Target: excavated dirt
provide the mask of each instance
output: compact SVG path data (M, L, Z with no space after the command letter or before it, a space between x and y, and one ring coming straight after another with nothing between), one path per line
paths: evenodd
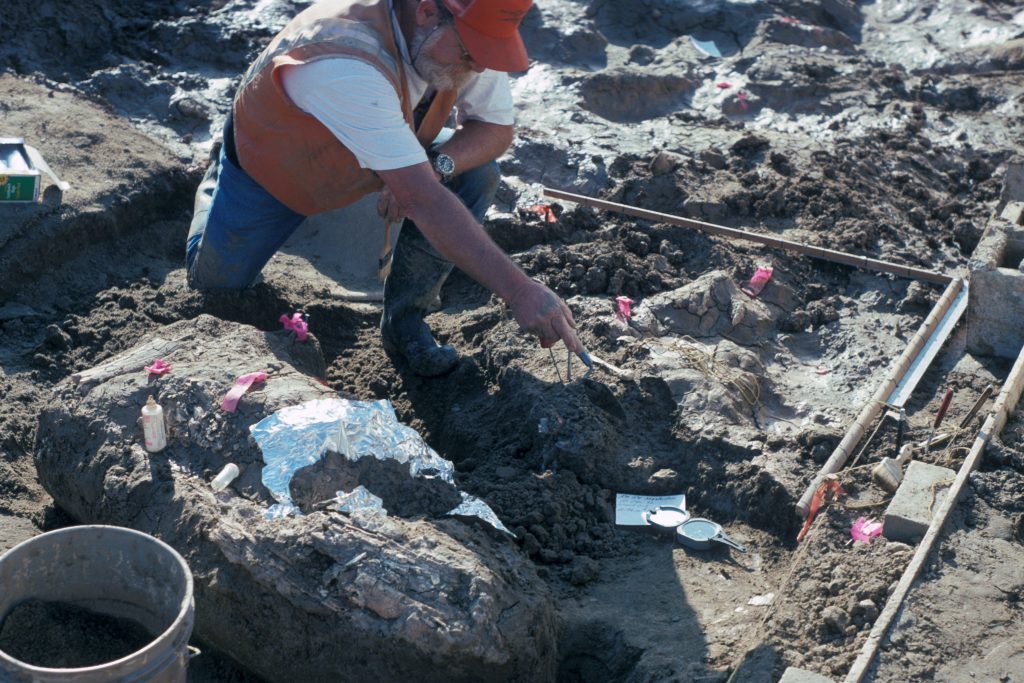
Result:
M303 310L323 351L330 388L363 399L389 398L401 418L455 464L458 487L485 500L517 537L482 541L513 546L547 584L558 613L558 681L727 681L775 681L789 665L843 678L913 550L892 542L852 543L848 529L856 517L876 515L881 494L864 476L848 476L849 503L828 508L799 547L794 504L930 310L941 289L669 226L557 203L553 223L531 210L547 186L950 274L963 270L1000 195L1002 176L1024 133L1024 13L1011 1L936 0L914 3L540 1L523 26L532 68L515 79L519 138L501 163L505 179L486 227L525 269L567 298L590 352L622 370L567 384L564 353L551 356L519 332L495 298L459 273L452 276L430 323L465 359L450 376L424 381L395 366L380 348L376 308L333 299L316 269L292 273L273 260L259 283L244 292L204 295L185 288L182 261L192 197L241 71L303 2L87 2L71 5L44 1L7 7L0 22L0 135L24 134L74 188L62 198L49 191L40 207L0 207L0 550L42 531L76 523L40 486L32 463L37 422L59 383L129 348L160 326L206 314L271 330L282 312ZM990 452L877 661L873 680L1018 680L1024 668L1021 626L1024 429L1017 418ZM687 550L659 536L614 525L615 493L686 494L690 511L718 522L751 552ZM1004 380L1010 362L966 355L959 333L949 342L907 405L913 437L922 439L947 384L957 390L949 420L959 420L986 385ZM189 666L192 681L256 681L244 666L209 649ZM775 268L770 285L754 300L739 290L763 263ZM973 436L965 432L950 449L928 457L956 468ZM881 431L865 462L890 454L893 434ZM631 324L614 317L617 295L635 300Z
M21 602L7 615L0 630L0 649L18 659L35 666L54 668L74 668L100 665L129 655L153 641L153 635L138 623L131 620L101 614L65 603L34 600Z

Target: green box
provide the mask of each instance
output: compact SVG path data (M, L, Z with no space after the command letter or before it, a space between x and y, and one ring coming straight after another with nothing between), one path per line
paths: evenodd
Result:
M38 201L40 192L41 180L41 171L36 168L25 146L23 138L0 138L0 202L7 203L33 203Z

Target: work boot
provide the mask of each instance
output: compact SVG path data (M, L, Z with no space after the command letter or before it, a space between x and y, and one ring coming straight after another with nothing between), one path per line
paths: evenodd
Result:
M454 267L432 247L412 221L406 220L403 224L395 249L390 273L384 284L384 310L381 322L381 336L384 349L394 359L403 358L414 374L424 377L436 377L450 372L458 363L458 353L450 346L437 344L423 318L426 313L434 308L442 285Z

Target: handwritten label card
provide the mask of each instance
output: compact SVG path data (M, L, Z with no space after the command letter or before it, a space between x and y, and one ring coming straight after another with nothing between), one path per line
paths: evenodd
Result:
M647 526L647 522L643 518L643 513L661 506L677 507L685 510L685 494L665 496L648 496L618 493L616 498L615 521L616 525Z

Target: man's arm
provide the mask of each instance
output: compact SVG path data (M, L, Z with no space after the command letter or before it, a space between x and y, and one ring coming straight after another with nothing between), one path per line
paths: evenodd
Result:
M377 172L406 213L439 252L475 280L495 293L507 303L520 326L539 337L542 345L549 346L561 339L570 350L576 352L584 350L575 333L575 322L566 304L547 287L529 278L490 238L457 197L438 182L431 166L426 162L403 168Z
M495 160L505 152L511 144L514 136L514 127L510 125L503 125L474 120L465 122L444 145L440 146L437 150L450 156L454 161L457 175ZM392 222L400 222L406 215L400 202L396 200L393 191L387 186L380 193L378 199L378 214ZM439 175L435 172L435 177L440 181Z
M446 143L440 146L437 150L450 156L455 162L456 174L478 167L496 159L508 149L514 137L514 127L510 125L501 125L475 120L470 120L465 122Z

